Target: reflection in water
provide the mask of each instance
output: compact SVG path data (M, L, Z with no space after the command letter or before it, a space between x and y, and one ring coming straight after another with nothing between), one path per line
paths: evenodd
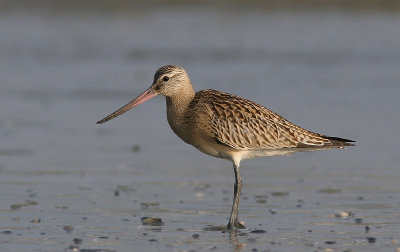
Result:
M239 231L236 229L232 229L228 231L230 241L233 246L235 252L240 252L245 245L239 241L239 237L238 235L240 231Z
M227 226L214 226L210 225L203 229L205 231L222 231L222 233L226 233L228 235L227 238L229 241L233 246L235 252L240 252L245 245L245 244L240 242L239 239L240 230L236 229L228 229Z

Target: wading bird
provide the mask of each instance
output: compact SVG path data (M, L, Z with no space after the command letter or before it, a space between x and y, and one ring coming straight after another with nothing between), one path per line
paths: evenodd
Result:
M96 123L101 124L114 118L157 95L162 95L166 96L167 120L174 133L187 143L192 145L205 154L232 161L233 165L235 178L233 203L229 222L227 227L231 230L237 228L241 229L246 227L238 221L238 213L242 182L239 169L240 162L245 159L268 156L289 155L296 152L322 150L352 146L354 141L336 137L331 137L306 130L290 122L281 116L267 108L249 100L231 94L209 89L195 92L188 75L183 68L175 65L168 65L160 68L156 71L152 85L138 97L108 116Z

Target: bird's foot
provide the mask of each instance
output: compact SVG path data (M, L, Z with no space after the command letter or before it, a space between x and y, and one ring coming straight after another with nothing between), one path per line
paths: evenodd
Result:
M228 223L227 228L231 230L236 229L234 228L239 229L245 229L246 227L241 223L237 220L232 222L231 221Z

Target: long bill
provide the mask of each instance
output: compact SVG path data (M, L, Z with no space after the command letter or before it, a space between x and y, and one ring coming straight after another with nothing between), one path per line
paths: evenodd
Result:
M138 105L158 95L158 94L153 91L152 87L150 87L140 95L122 107L116 111L97 122L97 124L101 124L106 122L124 113Z

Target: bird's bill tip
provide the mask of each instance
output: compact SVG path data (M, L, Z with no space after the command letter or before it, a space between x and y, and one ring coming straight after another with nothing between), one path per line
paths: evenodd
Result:
M119 109L111 114L102 119L97 122L97 124L101 124L106 122L126 112L131 109L148 100L154 97L159 94L154 92L152 88L150 87L140 95Z

